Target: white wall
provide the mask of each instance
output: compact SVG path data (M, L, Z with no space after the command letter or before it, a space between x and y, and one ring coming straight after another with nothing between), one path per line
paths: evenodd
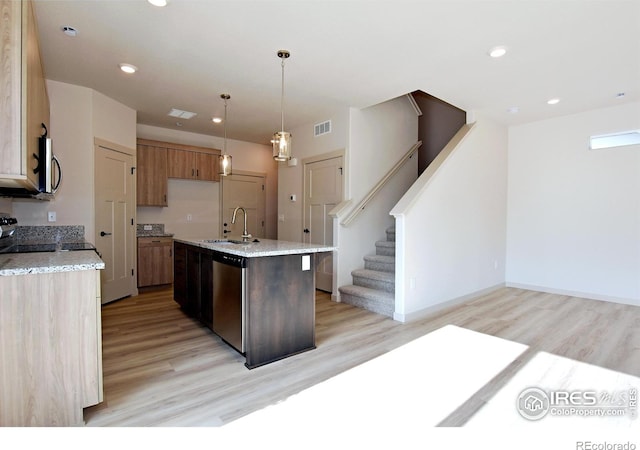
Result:
M219 236L220 216L220 183L205 182L175 179L168 179L168 207L137 207L137 223L165 223L165 231L184 237L215 237ZM278 170L276 162L272 158L271 147L237 140L227 139L227 151L233 158L233 170L266 173L266 238L277 239L277 208ZM221 149L224 143L224 138L138 124L137 131L139 138ZM187 214L192 214L192 221L187 223Z
M51 123L49 132L52 139L54 153L59 157L63 171L63 179L54 200L49 202L13 199L13 213L21 225L85 225L85 239L94 242L94 136L135 150L135 133L136 111L129 108L89 88L48 80L47 87L50 103ZM58 220L54 223L48 223L47 218L47 211L55 211Z
M352 207L358 204L369 192L418 140L418 116L406 97L402 96L364 109L351 109L350 120L350 143L347 157L348 163L347 196L353 201ZM351 271L364 267L363 256L375 254L375 241L386 239L385 230L394 224L393 218L389 216L390 210L404 194L417 178L417 154L406 163L359 216L349 226L340 226L338 230L338 246L337 287L352 284Z
M406 321L434 310L449 302L495 288L504 283L505 258L507 187L507 129L489 120L479 118L472 129L429 180L429 171L425 171L417 182L427 186L411 202L405 197L393 211L398 216L397 233L399 244L403 241L402 252L396 255L398 267L404 267L404 273L396 277L396 319Z
M303 159L313 157L341 150L346 150L348 146L349 124L349 108L344 108L319 121L332 120L332 132L314 138L314 124L308 124L290 130L292 137L292 156L297 159L297 166L290 166L285 162L278 163L278 214L283 218L278 223L278 239L297 242L303 241L303 220L304 170ZM298 200L294 202L290 201L290 194L295 194Z
M507 257L506 281L509 285L640 305L640 146L588 151L589 136L640 128L640 102L625 105L512 127L509 131L509 183Z

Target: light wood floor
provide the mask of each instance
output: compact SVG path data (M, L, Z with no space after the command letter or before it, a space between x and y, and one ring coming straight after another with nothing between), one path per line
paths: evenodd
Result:
M444 426L463 425L474 412L538 351L544 351L634 375L640 377L640 307L636 307L509 288L504 288L419 321L403 324L383 316L344 304L331 302L330 295L317 291L316 338L317 349L251 370L245 369L244 358L224 343L208 329L184 314L172 299L171 288L146 293L103 306L104 402L84 411L87 426L213 426L223 424L274 403L445 325L450 324L526 344L531 348L440 424Z

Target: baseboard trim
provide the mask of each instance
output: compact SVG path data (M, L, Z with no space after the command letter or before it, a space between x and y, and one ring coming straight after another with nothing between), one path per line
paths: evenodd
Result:
M592 293L559 289L543 286L532 285L520 283L507 282L505 285L509 287L542 292L560 295L563 295L580 298L603 301L634 306L640 306L640 299L627 298L623 298Z
M442 302L420 310L405 314L394 313L393 318L395 320L404 323L426 318L443 310L463 303L470 300L493 292L506 286L505 283L500 283L493 286L470 293L463 296Z

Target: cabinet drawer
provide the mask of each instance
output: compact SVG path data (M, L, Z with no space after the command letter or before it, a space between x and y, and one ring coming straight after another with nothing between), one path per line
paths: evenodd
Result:
M165 246L171 246L174 240L170 237L138 237L138 247L142 247Z

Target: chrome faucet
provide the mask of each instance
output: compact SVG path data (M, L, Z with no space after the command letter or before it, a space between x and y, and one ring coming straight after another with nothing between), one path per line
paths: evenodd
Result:
M243 207L237 206L234 210L231 223L235 224L236 219L236 215L239 209L240 211L241 209L244 215L244 228L242 236L244 242L245 241L249 241L249 240L252 236L248 233L247 228L247 215L246 211Z

